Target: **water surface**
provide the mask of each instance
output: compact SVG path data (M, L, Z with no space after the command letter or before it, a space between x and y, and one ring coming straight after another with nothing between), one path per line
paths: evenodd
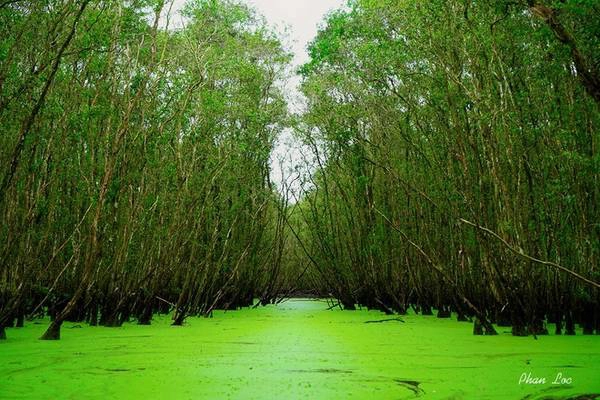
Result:
M600 393L600 336L549 336L534 338L511 337L507 328L498 328L501 335L493 337L472 336L472 324L448 319L410 315L400 317L403 322L375 311L351 311L327 310L327 302L310 300L292 300L276 306L216 313L212 319L190 318L184 327L171 327L167 316L155 318L152 326L125 325L120 328L90 327L84 324L64 323L61 340L57 342L36 340L44 331L48 321L27 324L25 328L7 330L8 340L0 345L0 399L381 399L521 399L562 398L567 395ZM524 373L531 379L544 377L547 383L535 384L518 383ZM571 384L552 384L558 374L571 379Z

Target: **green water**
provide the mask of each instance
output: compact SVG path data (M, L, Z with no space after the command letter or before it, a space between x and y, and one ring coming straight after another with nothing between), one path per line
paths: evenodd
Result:
M504 332L495 337L472 336L472 324L415 315L402 316L403 322L364 323L389 318L379 312L327 310L327 303L308 300L292 300L277 306L217 314L211 319L191 318L184 327L170 327L168 317L156 318L152 326L127 325L121 328L88 327L70 323L63 325L62 340L57 342L36 340L46 328L46 322L6 331L10 339L0 345L0 399L378 399L440 398L445 399L521 399L532 394L531 399L589 393L600 393L600 336L518 338ZM546 378L546 384L518 384L522 373L531 374L531 378ZM562 385L552 384L559 372L572 383Z

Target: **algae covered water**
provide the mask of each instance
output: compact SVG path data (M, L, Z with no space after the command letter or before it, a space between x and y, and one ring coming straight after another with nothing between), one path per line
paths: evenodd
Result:
M325 301L296 299L274 306L229 312L217 312L212 319L190 318L183 327L171 327L169 317L155 318L152 326L125 325L120 328L92 327L67 322L63 330L63 341L37 341L48 321L31 323L20 329L11 329L9 339L0 345L0 399L408 399L418 397L436 399L523 399L560 398L600 393L600 339L596 336L567 336L514 337L499 328L500 336L472 336L472 324L447 319L410 315L391 317L378 312L329 310Z

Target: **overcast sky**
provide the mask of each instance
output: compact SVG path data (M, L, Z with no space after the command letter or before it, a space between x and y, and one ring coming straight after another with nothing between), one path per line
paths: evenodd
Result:
M307 46L317 34L318 27L327 13L344 5L346 0L244 0L249 4L253 6L264 16L269 24L275 26L278 31L287 31L286 44L294 55L293 65L294 70L308 60ZM312 169L311 162L304 159L301 146L289 130L281 134L271 157L271 178L281 191L283 181L290 183L294 180L296 169L305 173ZM286 90L291 109L297 110L300 104L296 101L299 94L297 87L301 81L298 77L291 77L286 86ZM292 188L296 193L299 189L298 181L293 181ZM309 153L308 149L304 149L304 153Z
M317 27L325 15L330 11L340 7L346 2L343 0L246 0L246 3L253 5L267 20L270 24L281 27L286 25L290 27L291 31L291 39L294 41L292 49L295 55L295 64L298 65L303 63L308 60L308 56L305 50L307 45L317 33Z

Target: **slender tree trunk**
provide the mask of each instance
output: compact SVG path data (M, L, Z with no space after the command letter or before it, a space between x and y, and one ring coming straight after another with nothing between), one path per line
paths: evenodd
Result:
M17 169L26 139L32 128L37 116L42 109L44 105L47 94L53 82L60 65L64 53L68 47L75 34L79 20L80 20L90 0L84 0L81 4L79 10L74 19L70 32L60 48L54 61L52 69L39 97L30 114L24 122L21 129L17 143L12 153L9 170L0 183L0 204L2 204Z

